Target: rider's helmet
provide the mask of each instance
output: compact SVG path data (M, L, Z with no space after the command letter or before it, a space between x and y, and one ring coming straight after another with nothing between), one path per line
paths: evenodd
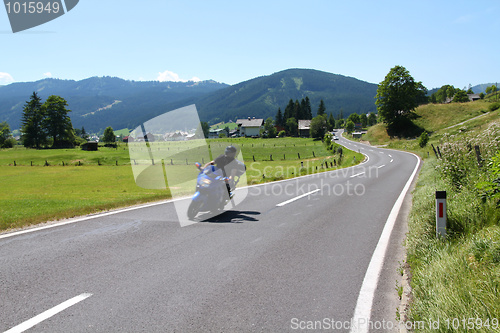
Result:
M236 147L230 145L225 148L224 156L234 159L236 155L237 151Z

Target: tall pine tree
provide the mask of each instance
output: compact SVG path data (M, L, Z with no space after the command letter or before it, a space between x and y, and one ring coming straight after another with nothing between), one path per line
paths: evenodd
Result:
M312 118L312 112L310 100L308 96L306 96L305 101L305 114L306 118L304 119L311 120Z
M22 140L25 147L39 149L46 143L47 135L44 126L45 113L42 108L41 98L34 91L29 101L27 101L24 107L21 122L21 126Z
M326 109L323 99L322 101L321 99L320 104L318 108L317 115L325 115Z
M276 126L283 127L284 127L283 114L282 116L281 108L279 108L276 116L275 119Z
M288 104L285 109L284 114L283 121L286 125L286 121L290 118L294 117L294 103L292 99L290 99Z

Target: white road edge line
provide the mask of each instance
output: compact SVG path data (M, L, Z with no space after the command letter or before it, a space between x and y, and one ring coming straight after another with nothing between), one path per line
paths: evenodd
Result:
M365 174L365 172L360 172L360 173L352 175L352 176L349 177L352 178L359 176L363 174Z
M4 234L0 234L0 239L7 238L24 234L43 230L61 226L98 218L117 214L130 211L151 207L180 200L184 200L187 198L176 198L162 201L124 208L119 209L111 211L94 214L87 216L70 219L67 221L59 222L39 227L34 227L29 229L12 232L8 232Z
M352 321L353 325L350 330L351 333L367 333L369 330L369 325L374 296L384 261L391 234L404 199L416 175L420 165L420 158L412 153L417 159L417 163L415 168L398 198L395 203L390 213L370 262L363 281L357 301Z
M60 304L18 325L4 332L5 333L21 333L29 329L43 321L74 305L93 295L88 293L86 293L75 297Z
M319 191L320 191L320 189L316 189L316 190L303 194L299 196L278 204L275 206L281 207L286 205L290 203L300 199L306 196L310 195Z

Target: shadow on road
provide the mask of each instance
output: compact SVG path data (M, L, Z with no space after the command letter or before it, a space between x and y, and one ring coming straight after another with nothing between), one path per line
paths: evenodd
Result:
M199 216L201 222L218 223L234 223L255 222L259 220L255 216L262 214L256 211L238 211L228 210L221 214L207 219L203 219L203 215Z

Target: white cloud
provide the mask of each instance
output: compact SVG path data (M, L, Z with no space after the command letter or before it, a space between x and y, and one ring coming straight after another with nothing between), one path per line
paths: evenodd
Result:
M161 82L167 82L165 81L174 82L187 82L189 81L198 82L202 80L197 77L193 77L193 78L189 80L181 79L178 74L167 70L163 72L159 72L158 75L157 80Z
M53 77L52 76L51 72L47 72L42 75L47 78Z
M9 84L13 82L15 82L14 81L13 77L9 74L8 73L0 72L0 85L4 85Z

